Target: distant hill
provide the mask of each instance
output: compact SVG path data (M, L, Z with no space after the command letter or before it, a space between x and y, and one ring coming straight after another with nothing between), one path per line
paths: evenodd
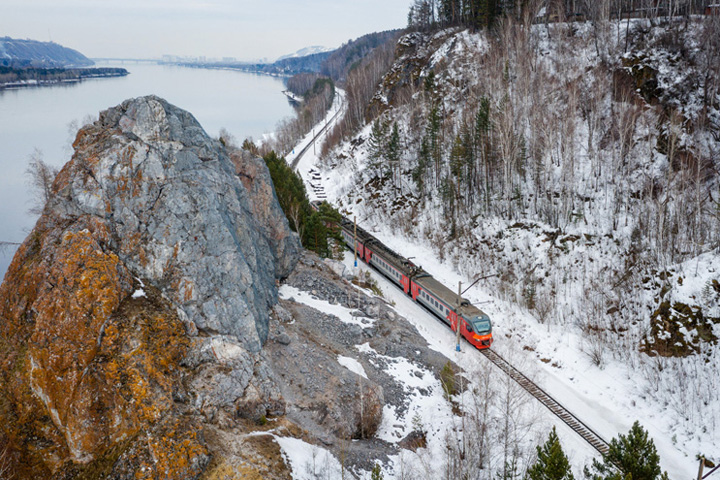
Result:
M309 46L301 49L291 54L285 55L280 57L275 61L277 62L288 59L293 58L303 57L320 53L324 53L331 52L335 50L334 48L329 48L321 46Z
M234 69L255 73L274 75L290 76L307 73L317 73L330 77L334 81L342 83L346 78L349 71L356 66L367 56L378 47L390 44L394 47L395 42L401 34L402 30L390 30L392 31L377 32L365 35L357 39L349 41L337 49L331 50L318 46L305 47L292 54L281 57L273 63L223 62L167 62L173 64L197 68L211 68Z
M269 65L262 66L257 65L262 69L279 73L293 74L305 72L316 72L320 71L321 67L327 58L331 55L333 51L328 51L326 52L316 53L299 57L292 57L279 60Z
M29 67L46 68L79 67L90 66L95 63L76 50L65 47L53 42L43 42L25 39L15 39L8 37L0 37L0 66L19 68Z
M347 73L372 51L376 48L390 42L394 44L401 34L402 30L392 30L388 31L371 33L350 41L344 44L339 48L330 53L318 73L331 77L335 81L343 82L347 78Z
M271 75L285 75L290 76L301 73L310 73L319 72L324 62L333 52L323 52L300 57L295 57L285 58L269 64L257 63L244 63L240 62L236 63L216 62L169 62L176 64L189 67L202 68L214 68L235 69L255 73L259 73Z

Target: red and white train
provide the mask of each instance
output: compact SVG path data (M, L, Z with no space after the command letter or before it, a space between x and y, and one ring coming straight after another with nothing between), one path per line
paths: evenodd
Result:
M460 319L460 331L463 337L478 349L489 348L493 342L492 325L489 317L481 310L473 305L466 299L462 298L457 313L455 311L458 296L427 272L409 260L396 253L362 228L357 227L357 238L355 235L355 224L344 217L341 223L341 232L345 242L351 250L355 248L355 237L357 242L357 253L359 258L379 271L415 301L423 306L446 323L455 331L458 319Z

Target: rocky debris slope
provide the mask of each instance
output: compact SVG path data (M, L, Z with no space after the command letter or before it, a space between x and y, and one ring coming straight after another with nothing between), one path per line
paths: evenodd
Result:
M7 445L17 478L67 478L76 476L122 478L197 478L207 466L211 454L203 438L202 422L212 421L218 408L241 410L247 402L267 413L280 413L284 408L263 368L259 351L268 334L268 309L277 302L277 281L289 274L299 254L300 245L280 210L262 160L253 159L249 165L234 166L224 145L208 137L193 116L154 96L133 99L101 113L99 120L78 132L73 158L55 178L42 218L18 251L0 289L0 443ZM234 172L242 167L247 173L244 186Z
M290 296L281 300L274 310L269 340L264 350L269 357L269 363L287 405L286 417L307 432L307 436L345 460L347 467L354 471L371 470L376 460L385 461L388 455L397 453L396 445L373 438L381 422L384 408L393 406L397 415L405 415L411 397L419 393L410 389L387 372L387 362L396 359L409 359L416 367L417 376L424 370L437 378L449 359L429 348L426 341L408 321L398 315L381 297L370 297L337 275L329 261L321 261L313 255L305 254L286 282L291 291L351 312L354 321L343 320L336 315L318 310ZM340 363L340 358L351 359L361 366L364 376Z

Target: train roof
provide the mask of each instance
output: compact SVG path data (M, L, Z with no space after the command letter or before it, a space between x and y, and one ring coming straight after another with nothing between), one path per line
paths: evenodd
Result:
M380 255L389 263L406 275L416 275L426 273L421 267L416 265L387 246L371 234L357 225L357 238L360 243L375 253ZM342 227L352 234L355 227L353 222L343 217Z
M356 228L357 241L362 244L391 264L404 274L413 277L413 281L445 303L449 308L454 308L458 295L438 281L422 268L394 251L354 222L343 216L341 224L342 228L352 235ZM472 318L476 316L485 316L484 312L470 303L467 299L462 298L460 313L467 318Z
M457 298L457 293L452 291L433 277L429 275L413 279L413 281L445 303L448 307L453 308L456 306ZM483 311L471 304L464 296L461 300L461 305L460 312L464 317L469 318L485 315Z

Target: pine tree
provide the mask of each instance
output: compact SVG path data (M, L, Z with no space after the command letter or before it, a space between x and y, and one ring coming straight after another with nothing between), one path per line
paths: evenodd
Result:
M563 451L556 433L555 426L549 434L548 439L542 447L536 447L538 457L536 462L528 471L528 478L531 480L574 480L568 459Z
M413 181L414 181L421 197L424 198L425 190L425 177L427 168L430 162L430 149L427 137L423 137L417 158L418 162L417 166L413 169L412 174Z
M492 188L491 163L492 151L491 136L492 126L490 114L490 100L486 97L481 97L480 104L475 119L474 144L477 151L475 156L479 163L478 167L476 171L484 176L484 195L486 207L489 208L490 193ZM476 183L481 184L480 179Z
M384 478L379 464L377 463L376 462L371 472L371 480L383 480Z
M647 431L636 421L633 425L627 436L620 434L618 439L611 439L608 453L603 456L603 462L593 460L592 469L585 468L585 477L594 480L668 480L667 472L662 472L659 462L659 456L653 441L648 435Z
M386 151L388 126L387 122L383 122L379 119L376 119L372 124L369 140L369 150L368 154L370 161L370 167L373 169L381 168L383 162L386 157Z
M399 131L397 123L393 123L391 134L389 136L385 150L386 156L390 171L392 174L393 180L393 184L395 184L396 176L396 171L398 170L401 156L401 144Z
M440 175L440 167L442 156L442 144L440 136L440 132L442 121L438 106L434 105L430 110L427 122L426 131L426 136L428 140L429 151L434 164L435 174L435 183L436 189L439 185Z
M325 201L321 204L318 211L313 210L310 206L302 179L291 168L282 157L278 157L273 151L263 157L269 170L280 205L287 217L291 228L299 234L302 244L306 248L314 251L322 257L332 257L332 244L328 242L329 238L334 239L336 243L342 243L339 225L341 221L341 215Z

